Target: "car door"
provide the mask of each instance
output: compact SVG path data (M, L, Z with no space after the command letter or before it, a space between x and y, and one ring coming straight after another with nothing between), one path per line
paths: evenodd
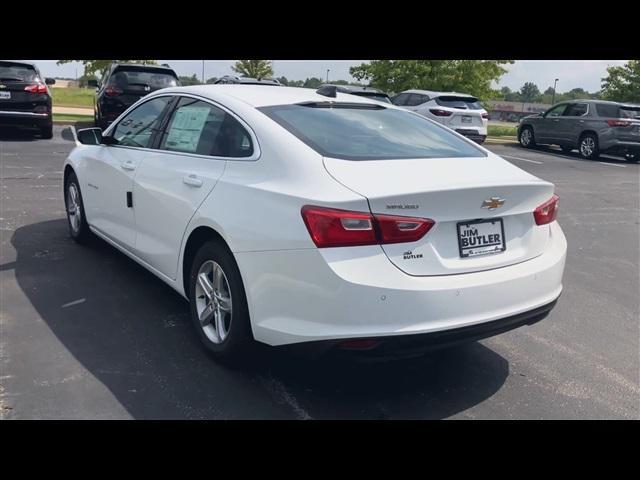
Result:
M128 113L121 121L107 132L107 136L112 136L117 143L112 145L98 145L93 147L86 153L90 164L87 170L87 183L82 189L85 200L85 208L90 224L101 233L132 252L135 247L135 212L131 204L134 178L143 159L151 153L150 146L157 128L172 97L163 96L154 98L139 105Z
M561 144L574 146L577 145L578 139L585 125L585 118L588 113L588 104L583 102L576 102L568 105L560 119L559 126L557 130L558 140Z
M534 129L534 133L537 141L541 143L550 143L556 141L558 137L557 130L560 125L560 120L568 104L560 104L545 112L544 115L535 124Z
M191 96L180 96L157 143L157 150L143 160L136 176L133 195L137 234L136 254L164 275L172 279L176 279L179 254L185 230L189 222L202 203L214 188L224 171L227 160L256 159L257 149L255 138L250 135L248 127L232 113L220 106Z

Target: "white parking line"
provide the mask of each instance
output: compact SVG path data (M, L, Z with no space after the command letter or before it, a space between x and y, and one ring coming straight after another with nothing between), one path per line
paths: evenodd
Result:
M615 163L601 162L597 162L604 165L608 165L622 168L626 168L626 165L614 164Z
M532 163L537 164L544 164L544 162L537 161L509 155L502 155L503 157L510 158L514 159Z

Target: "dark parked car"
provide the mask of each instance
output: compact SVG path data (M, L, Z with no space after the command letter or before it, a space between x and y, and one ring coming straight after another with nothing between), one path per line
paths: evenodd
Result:
M247 77L232 76L228 75L217 80L214 84L239 84L260 85L264 85L281 86L281 84L278 80L272 79L259 79Z
M338 92L350 94L369 98L375 100L387 103L392 103L389 95L382 91L374 88L357 86L346 85L342 85L324 84L320 89L327 87L336 87L336 91Z
M56 80L49 78L44 79L36 65L28 62L8 61L0 61L0 126L14 126L36 128L44 138L52 138L52 100L48 85L54 84Z
M110 124L123 112L142 97L154 91L168 87L180 86L180 82L174 70L167 66L128 64L116 64L111 66L99 83L91 79L88 84L97 88L97 93L94 103L94 117L96 125L104 130Z
M529 116L522 119L518 128L518 138L521 145L526 148L532 148L539 144L558 144L565 153L577 148L581 156L586 159L595 159L602 153L626 155L629 161L636 162L640 161L640 105L627 104L597 100L575 100L560 103L543 113Z

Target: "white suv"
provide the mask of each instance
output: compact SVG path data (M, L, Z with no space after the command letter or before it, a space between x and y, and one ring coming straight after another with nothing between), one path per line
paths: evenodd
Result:
M480 104L477 98L470 95L452 92L437 92L422 90L406 90L392 99L393 104L417 113L423 116L438 122L475 141L481 145L486 139L489 114Z

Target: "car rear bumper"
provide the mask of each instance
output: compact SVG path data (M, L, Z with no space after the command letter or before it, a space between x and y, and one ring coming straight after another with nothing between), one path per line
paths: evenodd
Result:
M624 140L612 139L604 141L601 140L600 146L601 150L609 153L636 152L640 149L640 137L637 141L628 141Z
M48 113L39 113L20 111L12 111L0 110L0 125L5 126L41 126L50 124L52 121L52 116Z
M561 292L566 253L566 238L556 221L550 225L550 239L543 254L533 259L510 266L472 273L432 276L413 276L405 274L392 264L379 246L235 253L245 286L254 336L259 341L272 345L282 345L325 340L402 336L440 332L478 325L523 314L550 304L558 298Z

